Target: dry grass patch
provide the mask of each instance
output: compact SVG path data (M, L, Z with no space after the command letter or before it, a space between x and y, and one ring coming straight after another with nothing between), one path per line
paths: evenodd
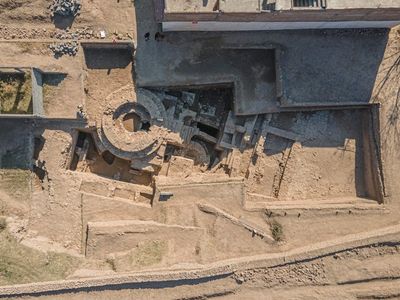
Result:
M28 72L14 73L13 74L7 73L0 73L0 114L33 114L32 91L32 84L31 73L27 71Z
M125 254L115 258L111 264L113 271L128 271L157 265L161 263L164 256L168 250L168 243L165 241L154 240L152 241L146 241L141 243L135 248Z
M3 230L0 234L0 285L5 285L25 283L42 281L59 280L64 279L74 271L80 263L79 259L66 254L54 253L53 252L45 253L24 246L19 243L9 234L7 230Z

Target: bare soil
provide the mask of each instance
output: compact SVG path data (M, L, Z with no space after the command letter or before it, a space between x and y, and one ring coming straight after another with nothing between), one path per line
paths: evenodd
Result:
M395 298L400 296L399 233L377 243L349 244L345 250L328 250L339 237L345 239L399 224L399 128L400 30L341 30L259 33L169 33L157 40L155 35L160 29L154 18L153 0L83 1L81 13L75 18L50 19L49 0L5 0L0 2L0 71L10 68L36 68L42 72L43 116L10 119L2 118L1 114L32 114L32 89L30 73L16 76L0 73L0 286L31 283L28 287L36 289L36 282L61 280L61 285L72 283L64 279L113 278L130 274L149 276L149 283L129 283L110 287L106 279L101 286L75 290L23 295L18 298L78 299L143 298L162 299L256 299L268 297L272 299L348 299ZM307 250L292 262L268 267L254 267L254 259L268 254L273 257L322 244L306 261ZM220 275L210 274L195 280L189 277L174 281L177 272L206 272L210 266L217 268L222 261L224 266L239 262L245 267ZM77 55L55 57L48 45L72 40L79 41ZM268 48L275 44L284 50L277 66L275 51ZM286 99L276 97L278 82L282 85ZM130 150L149 141L149 146L137 151L122 150L124 144ZM258 113L260 98L266 100L262 109L271 109L268 113ZM132 109L123 115L117 115L128 103ZM115 145L110 141L107 130L114 130ZM309 107L311 103L330 104L324 108ZM276 66L281 67L282 76L277 76Z

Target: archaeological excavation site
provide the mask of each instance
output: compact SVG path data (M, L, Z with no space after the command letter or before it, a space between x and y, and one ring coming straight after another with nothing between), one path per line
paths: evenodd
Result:
M4 0L0 0L0 299L396 299L400 298L400 0Z

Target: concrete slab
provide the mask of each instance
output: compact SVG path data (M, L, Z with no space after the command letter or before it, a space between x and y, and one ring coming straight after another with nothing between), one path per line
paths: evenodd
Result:
M198 49L194 54L189 44L183 44L175 45L169 50L180 54L180 56L173 55L179 62L169 59L157 66L158 72L153 74L157 77L147 76L147 72L138 72L137 80L140 86L191 86L198 85L234 83L234 109L237 115L247 115L261 113L265 113L277 110L276 73L275 75L275 54L274 50L268 49L217 49L213 43L203 44L195 44ZM141 69L143 61L139 57L137 59L137 66ZM169 76L164 76L167 72Z
M279 83L281 79L282 89L280 105L287 106L318 103L322 105L343 105L347 103L359 103L364 104L369 102L377 73L387 42L389 32L385 29L368 30L362 29L340 31L336 30L316 30L261 32L201 32L167 32L163 41L157 42L152 39L144 42L144 33L149 32L154 33L160 29L154 19L154 8L151 0L137 5L138 44L136 56L137 85L148 86L184 85L196 83L209 83L225 81L232 81L238 86L235 95L237 113L242 114L262 113L274 108L276 97L276 87L267 80L271 59L266 52L260 49L279 45L281 49ZM223 52L226 47L248 49L235 52ZM259 50L248 50L252 48L259 48Z

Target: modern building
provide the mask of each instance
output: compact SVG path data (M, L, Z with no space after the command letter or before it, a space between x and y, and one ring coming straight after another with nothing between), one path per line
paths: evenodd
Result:
M400 0L154 0L157 20L162 23L164 31L236 31L269 30L307 29L342 28L389 28L400 24Z

